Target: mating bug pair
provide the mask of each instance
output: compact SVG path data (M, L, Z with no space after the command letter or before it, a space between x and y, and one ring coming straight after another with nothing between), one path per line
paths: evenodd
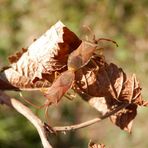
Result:
M41 108L45 107L45 115L47 120L48 118L48 107L52 104L58 103L68 90L72 87L75 80L75 72L85 66L91 59L91 58L96 50L98 49L102 49L103 48L99 48L98 43L101 41L108 41L113 43L117 46L118 46L116 42L112 40L104 38L95 39L95 37L94 35L93 41L82 41L78 48L69 54L67 61L67 70L61 73L56 80L55 79L51 86L43 91L44 95L47 99L43 105L37 108ZM27 102L34 106L30 101L28 101L25 99ZM95 61L94 62L95 64Z

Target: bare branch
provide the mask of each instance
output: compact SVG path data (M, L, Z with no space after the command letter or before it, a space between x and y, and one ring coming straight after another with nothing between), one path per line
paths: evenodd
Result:
M21 114L27 118L35 127L38 132L39 135L41 139L42 144L44 148L52 148L52 147L47 139L47 135L46 131L44 127L44 123L32 112L29 108L24 105L19 101L13 98L11 98L5 94L1 91L0 92L0 104L5 104L9 106L9 107L13 107L16 110Z
M127 102L126 104L122 104L122 105L118 107L114 110L113 111L106 114L101 117L98 117L88 121L78 124L67 126L53 127L53 130L57 132L63 132L75 130L83 128L91 125L103 120L104 119L105 119L116 113L122 109L127 107L129 105Z

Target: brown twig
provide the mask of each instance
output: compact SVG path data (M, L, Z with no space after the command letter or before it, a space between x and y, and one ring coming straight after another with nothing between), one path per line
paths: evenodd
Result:
M29 108L24 105L19 101L13 98L11 98L5 94L1 91L0 92L0 104L5 104L9 106L10 107L14 108L16 110L21 114L27 118L35 127L36 128L41 139L42 144L44 148L52 148L52 147L47 139L47 135L46 131L44 127L44 123L32 112Z
M105 119L116 113L122 109L127 107L129 105L127 102L126 104L122 104L122 105L118 107L114 110L113 111L106 114L101 117L98 117L88 121L78 124L67 126L53 127L53 130L57 132L63 132L75 130L89 126L103 120L104 119Z
M96 123L105 119L116 113L122 109L127 107L129 105L128 103L120 105L120 106L113 110L113 111L106 114L101 117L98 117L88 121L78 124L67 126L65 126L53 127L52 130L53 131L49 130L46 131L47 128L43 122L35 115L34 114L29 108L24 105L19 101L6 95L2 92L0 90L0 104L5 104L9 106L10 107L14 108L16 110L28 119L36 128L39 134L44 148L52 148L52 147L49 143L47 139L47 133L45 132L50 131L51 133L56 132L62 132L71 131L86 127Z

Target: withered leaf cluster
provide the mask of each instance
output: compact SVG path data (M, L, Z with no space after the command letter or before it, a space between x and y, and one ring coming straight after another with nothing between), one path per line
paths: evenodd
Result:
M45 98L46 96L51 103L56 103L60 101L62 97L68 90L70 88L74 89L80 96L81 94L83 100L87 101L90 105L103 114L110 112L124 104L128 104L127 106L116 113L110 116L111 121L122 129L130 132L131 130L133 120L136 116L138 106L147 106L147 102L143 101L141 94L141 88L139 82L136 78L135 73L131 76L127 76L125 72L120 68L116 65L112 63L107 63L105 59L105 55L101 55L95 54L96 45L92 43L90 44L87 42L80 39L61 22L58 22L53 26L44 34L30 45L28 49L22 47L22 51L18 52L14 55L10 56L9 59L11 64L7 68L3 68L0 73L0 89L3 90L37 90L35 89L41 90L43 86L48 90L44 92ZM57 79L56 74L59 74L58 78Z
M146 102L142 100L141 93L141 88L138 82L134 73L132 77L128 77L121 68L119 68L114 64L113 63L109 64L106 63L104 58L102 57L94 56L96 57L92 58L96 63L95 68L93 62L90 61L89 64L82 68L82 70L77 71L76 78L76 85L75 87L84 99L90 103L90 105L97 109L97 110L103 114L105 114L115 109L115 108L127 103L129 104L128 106L110 117L111 121L122 129L126 130L130 132L132 126L132 122L135 117L137 113L137 109L138 105L143 106L141 105L146 105Z

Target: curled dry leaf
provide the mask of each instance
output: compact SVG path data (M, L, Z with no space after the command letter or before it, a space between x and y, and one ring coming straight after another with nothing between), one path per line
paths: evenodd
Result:
M88 101L89 104L95 108L100 112L103 114L105 114L120 106L120 105L128 103L129 105L115 114L110 117L112 122L121 128L129 132L131 131L132 123L137 113L137 106L147 104L143 100L141 96L141 88L138 81L137 80L135 74L131 77L129 77L124 73L122 69L117 67L115 64L111 63L112 64L107 64L103 56L94 56L90 62L85 66L83 68L76 72L76 83L74 89L82 96L84 100Z
M9 68L5 70L0 73L0 84L4 84L6 86L4 87L0 87L0 89L10 89L19 88L17 89L30 88L41 87L42 84L43 85L42 81L44 82L45 79L48 79L48 81L53 81L54 77L54 72L57 71L61 71L66 67L68 55L80 45L81 41L77 36L66 27L65 27L63 23L59 21L53 26L44 34L29 46L27 51L23 49L22 51L17 53L9 58L9 59L11 63L10 68ZM35 82L41 81L40 83L41 85ZM47 86L50 87L49 83Z
M130 104L130 105L116 113L110 117L111 121L122 129L129 132L130 134L131 132L133 121L133 119L136 117L137 113L137 105L135 104Z
M21 51L16 52L16 54L14 55L9 56L8 58L10 63L16 63L20 58L27 50L27 48L22 48Z

